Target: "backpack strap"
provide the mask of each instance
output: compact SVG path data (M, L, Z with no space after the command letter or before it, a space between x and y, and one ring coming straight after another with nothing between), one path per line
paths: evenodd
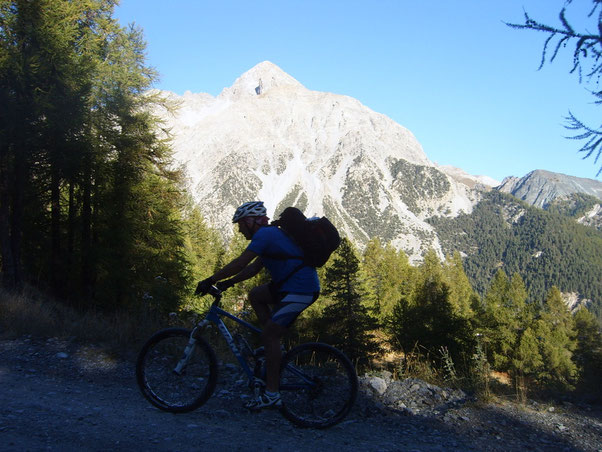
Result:
M297 266L287 275L279 281L273 283L275 288L279 291L284 284L284 283L288 281L291 277L303 268L309 266L303 262Z
M261 257L265 257L270 259L281 260L302 260L305 258L301 255L291 255L284 253L266 253L261 255Z
M293 259L304 260L304 255L296 255L284 253L266 253L261 256L266 257L271 259L280 260L291 260ZM278 226L276 226L293 244L300 248L300 246L294 238L289 232L282 228ZM272 225L276 225L276 222L272 222Z

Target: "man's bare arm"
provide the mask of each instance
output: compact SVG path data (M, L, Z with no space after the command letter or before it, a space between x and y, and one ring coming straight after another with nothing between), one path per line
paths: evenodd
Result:
M249 264L240 272L229 280L234 284L244 281L253 277L259 273L263 268L263 264L260 258L257 258Z
M256 275L263 267L261 259L257 259L257 254L246 249L240 256L232 261L223 268L214 274L211 279L215 281L219 281L234 276L235 282L239 282L250 278Z

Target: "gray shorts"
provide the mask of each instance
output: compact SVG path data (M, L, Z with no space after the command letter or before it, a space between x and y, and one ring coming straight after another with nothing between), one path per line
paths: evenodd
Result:
M279 292L273 297L277 302L272 312L271 320L278 325L288 328L304 310L312 304L318 297L320 293L305 293Z

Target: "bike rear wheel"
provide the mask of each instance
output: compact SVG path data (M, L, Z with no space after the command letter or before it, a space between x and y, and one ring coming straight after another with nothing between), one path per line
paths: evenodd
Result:
M358 380L353 366L346 356L334 347L321 343L307 343L294 348L285 355L281 366L280 391L283 405L281 410L285 417L295 424L303 427L326 428L336 424L345 418L354 404L358 389Z
M183 357L185 349L189 341L191 331L179 328L171 328L158 332L149 339L140 351L136 365L136 372L137 382L145 398L157 407L165 411L174 412L186 412L194 410L203 404L211 395L214 391L217 379L217 362L214 351L202 337L197 338L194 349L187 363L180 372L176 372L176 367Z

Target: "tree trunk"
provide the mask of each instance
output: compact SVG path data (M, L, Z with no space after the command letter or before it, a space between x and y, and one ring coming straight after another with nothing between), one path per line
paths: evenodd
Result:
M24 189L27 178L27 169L24 145L15 153L15 174L14 185L10 192L10 196L12 203L12 215L10 215L10 234L9 232L10 252L12 257L11 282L10 280L11 288L18 290L22 288L23 281L22 281L21 258L23 213L24 209Z
M51 246L50 267L51 283L55 294L60 296L64 295L61 291L64 287L61 275L63 271L61 263L60 217L60 179L58 166L56 161L52 161L50 189L51 199Z
M0 146L0 253L2 276L2 284L6 289L13 289L16 285L16 268L12 250L10 235L10 203L9 182L11 173L7 146Z
M92 166L90 150L87 150L83 160L82 191L82 211L81 216L82 220L81 239L81 292L84 299L91 299L93 292L93 280L92 243Z
M70 273L72 270L72 265L74 249L75 231L75 196L75 183L73 179L69 183L68 215L67 230L67 254L66 259L67 267Z

